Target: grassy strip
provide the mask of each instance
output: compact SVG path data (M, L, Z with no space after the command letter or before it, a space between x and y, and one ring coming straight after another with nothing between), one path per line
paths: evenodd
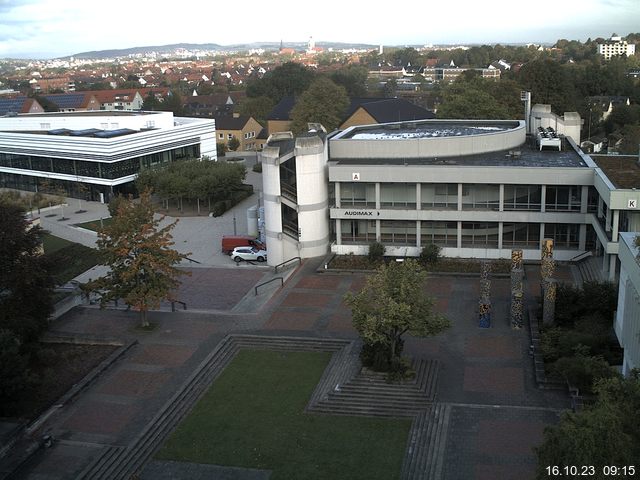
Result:
M51 264L54 281L56 285L62 285L98 264L99 264L99 258L98 251L80 244L74 243L52 235L48 234L43 236L43 242L45 253Z
M411 423L410 419L371 418L309 414L302 411L330 358L329 353L255 351L245 350L240 352L156 455L161 459L273 470L272 480L297 478L310 480L314 479L387 480L399 477L406 442Z
M78 224L76 226L97 232L104 226L109 225L112 221L112 217L108 217L101 220L95 220Z

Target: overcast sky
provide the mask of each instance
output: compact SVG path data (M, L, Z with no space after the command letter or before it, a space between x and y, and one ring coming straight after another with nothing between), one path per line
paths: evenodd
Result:
M217 43L222 45L263 41L304 42L311 36L318 42L329 41L394 45L470 43L520 43L553 42L561 37L583 41L590 37L609 37L613 32L623 35L640 30L640 0L572 0L550 1L492 0L417 0L365 2L326 0L319 2L284 0L246 0L233 4L224 4L213 1L194 0L187 2L149 2L117 0L100 1L80 0L0 0L0 58L50 58L88 51L180 43Z

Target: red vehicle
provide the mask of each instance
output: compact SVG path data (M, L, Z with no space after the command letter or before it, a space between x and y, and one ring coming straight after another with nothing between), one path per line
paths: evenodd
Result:
M226 254L230 254L237 247L254 247L260 250L266 250L266 246L254 237L250 236L222 236L222 252Z

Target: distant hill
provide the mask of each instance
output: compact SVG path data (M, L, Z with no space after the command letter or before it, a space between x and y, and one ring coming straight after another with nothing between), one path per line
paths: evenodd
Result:
M243 44L221 45L212 43L200 44L184 43L156 46L149 46L135 47L123 49L116 49L82 52L70 56L80 59L95 59L119 57L123 57L131 55L140 55L152 52L155 52L161 55L175 53L177 49L225 52L233 52L256 49L277 50L280 46L280 42L254 42L252 43ZM372 45L356 43L322 42L316 42L316 46L326 49L370 49L377 48L377 45ZM287 42L283 45L287 48L293 48L302 50L306 48L307 42Z

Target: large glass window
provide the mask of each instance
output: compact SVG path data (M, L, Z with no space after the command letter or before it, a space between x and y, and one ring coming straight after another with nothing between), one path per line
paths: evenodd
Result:
M498 223L492 222L484 222L480 223L470 222L462 222L462 247L483 248L498 248Z
M547 211L580 211L582 186L546 186L546 203L545 207Z
M125 177L136 173L140 170L139 158L133 158L122 161L111 163L103 163L101 167L103 178L114 179Z
M100 174L99 164L96 162L80 161L76 161L76 174L80 176L92 177L99 178Z
M515 247L522 248L530 248L537 249L540 245L540 223L504 223L503 225L502 244L503 248L511 248Z
M342 219L341 222L341 238L343 243L368 244L376 241L376 228L375 221L369 220L352 220Z
M457 222L444 222L422 221L420 229L421 239L421 245L427 245L432 243L442 247L457 247Z
M68 174L75 175L74 160L55 158L53 160L53 171L56 173Z
M504 185L504 210L526 210L541 211L541 185Z
M381 203L381 208L416 209L416 184L412 183L381 183L380 189Z
M544 230L545 238L550 238L554 240L554 248L566 248L577 249L579 245L579 225L575 224L553 224L547 223Z
M426 209L444 209L457 210L458 202L458 184L421 184L421 208Z
M52 160L48 157L31 157L31 164L33 170L50 172L52 167Z
M462 206L463 210L499 210L499 185L489 184L463 184Z
M376 204L375 195L375 183L357 183L340 183L340 199L342 208L355 207L366 207L375 208Z
M416 221L392 220L387 220L385 221L381 221L381 241L385 244L415 246L416 244Z

